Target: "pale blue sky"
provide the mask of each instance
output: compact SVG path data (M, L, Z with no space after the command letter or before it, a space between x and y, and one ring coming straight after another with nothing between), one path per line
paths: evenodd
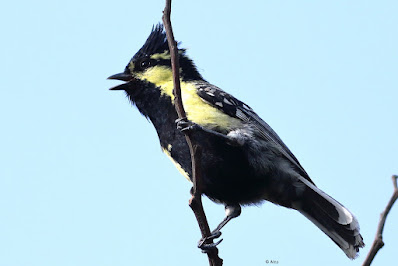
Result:
M161 152L154 128L129 103L122 92L107 91L118 82L106 80L108 76L122 71L129 60L145 41L153 25L161 20L164 1L72 1L9 1L1 4L0 13L0 72L1 77L0 104L1 127L0 136L0 266L54 266L207 265L207 259L196 247L200 234L188 204L190 185ZM379 216L392 192L390 176L398 173L398 127L397 110L398 88L398 1L241 1L174 1L173 5L173 23L176 37L188 51L205 78L247 103L270 124L295 154L316 184L355 213L360 223L366 246L357 260L351 262L331 240L299 213L269 204L243 209L242 215L223 230L224 242L218 247L226 265L266 265L265 260L278 260L280 266L301 265L361 265L373 240ZM387 220L384 239L386 245L378 254L374 265L387 265L396 260L398 209L396 205ZM223 207L205 200L205 206L212 228L224 217Z

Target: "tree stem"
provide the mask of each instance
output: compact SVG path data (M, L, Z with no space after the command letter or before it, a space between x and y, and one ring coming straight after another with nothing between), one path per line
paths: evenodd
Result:
M202 178L200 165L200 161L202 152L200 146L192 142L191 132L187 131L184 131L185 137L190 150L192 166L192 179L193 185L192 196L189 202L189 205L194 213L196 218L203 238L210 236L210 230L203 207L201 198L202 194ZM164 10L162 19L165 27L171 58L171 63L173 74L174 91L173 89L175 107L179 118L186 118L186 113L183 106L181 95L181 91L179 70L178 49L177 44L174 38L170 17L171 13L171 0L166 0L166 5ZM210 266L220 266L223 264L223 260L218 256L218 250L216 247L207 252ZM213 243L212 239L205 243Z

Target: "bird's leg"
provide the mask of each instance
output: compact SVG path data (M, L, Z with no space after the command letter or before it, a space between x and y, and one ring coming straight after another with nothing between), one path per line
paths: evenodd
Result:
M194 132L195 131L200 131L205 133L210 134L214 137L214 136L219 138L227 142L232 145L236 145L236 140L226 135L210 129L201 126L189 120L185 117L183 118L179 118L175 120L177 127L177 129L181 131L181 132L190 131Z
M240 205L225 205L225 210L226 216L216 228L211 232L210 236L203 238L199 241L198 246L204 252L205 252L215 247L220 243L221 243L222 239L215 243L209 244L204 243L208 240L217 238L221 236L221 231L220 231L228 222L234 218L238 217L241 213L241 209Z

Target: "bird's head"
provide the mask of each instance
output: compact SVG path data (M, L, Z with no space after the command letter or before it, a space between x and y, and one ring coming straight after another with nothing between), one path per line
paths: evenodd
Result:
M162 24L158 24L157 26L153 27L152 31L145 43L129 62L124 71L124 72L110 76L108 79L113 79L125 81L127 82L125 83L114 87L109 90L125 90L130 96L139 94L149 87L159 87L172 82L171 58L165 32ZM201 80L202 78L192 61L186 56L184 49L179 49L180 76L182 80L186 81L193 80Z

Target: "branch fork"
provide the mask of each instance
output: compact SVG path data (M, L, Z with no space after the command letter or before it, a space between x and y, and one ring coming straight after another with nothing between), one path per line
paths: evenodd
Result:
M366 258L363 264L363 266L369 266L372 262L378 252L384 245L383 238L382 234L383 234L384 227L386 220L387 216L389 213L393 205L398 198L398 190L397 183L398 175L393 175L392 178L393 186L394 190L392 195L384 211L380 214L380 218L376 234L374 241Z

